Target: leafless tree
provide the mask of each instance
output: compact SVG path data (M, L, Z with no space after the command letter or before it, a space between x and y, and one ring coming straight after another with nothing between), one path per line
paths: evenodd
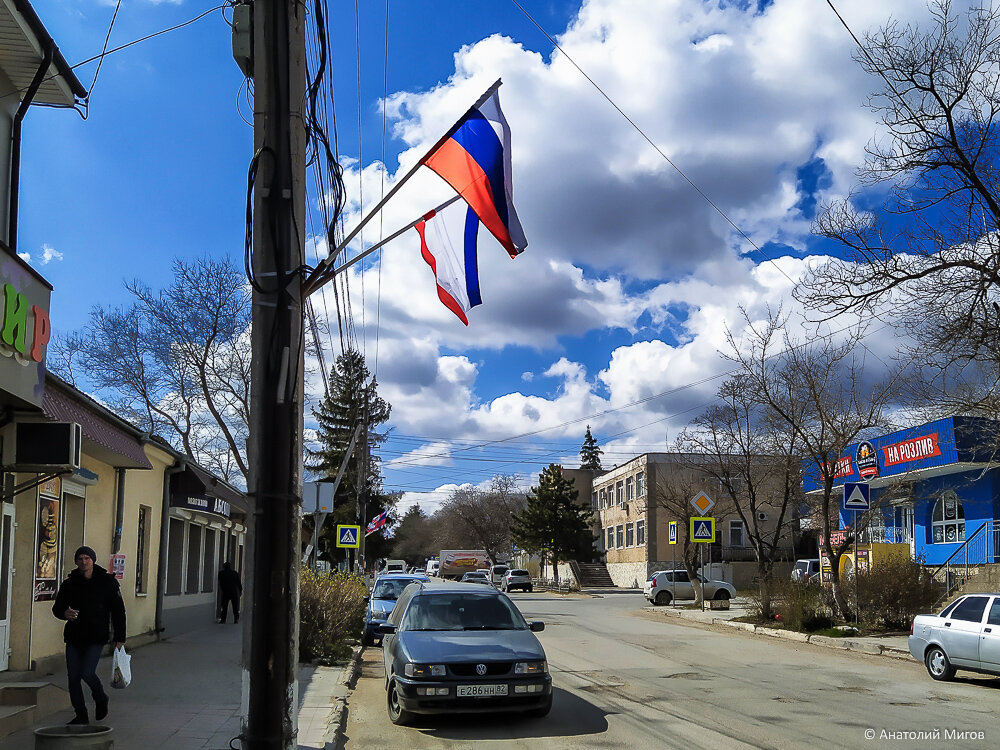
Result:
M796 297L828 317L849 312L864 317L888 312L917 340L911 355L921 369L910 382L922 388L911 396L918 402L930 399L945 413L969 413L995 417L1000 415L1000 305L1000 135L997 118L1000 113L1000 8L993 3L958 14L949 0L933 0L928 27L907 26L894 21L865 35L855 59L878 85L868 104L886 127L886 137L871 143L859 174L861 185L875 188L888 197L879 212L869 211L856 196L826 207L817 221L816 232L840 245L843 257L813 269L796 290Z
M821 337L808 345L797 345L785 331L785 321L780 312L772 315L760 330L748 323L746 340L739 343L730 335L731 357L738 365L746 384L773 415L776 425L794 435L804 457L804 473L814 479L819 488L815 500L822 526L823 546L832 567L833 594L841 615L847 615L848 600L840 584L839 566L841 558L854 539L853 529L846 533L840 544L833 544L832 533L839 530L839 488L835 488L839 460L850 445L872 434L881 434L892 428L887 413L896 392L898 379L891 371L886 375L884 362L879 364L879 378L866 377L860 331L849 334L841 341Z
M716 484L714 477L703 469L702 456L675 454L675 461L669 470L657 469L655 487L651 487L651 497L646 501L655 503L658 509L665 512L668 520L677 521L677 546L681 553L681 559L693 588L695 596L694 605L700 605L704 598L703 588L697 574L703 561L704 546L708 543L692 541L689 534L691 517L701 517L690 502L701 491ZM711 513L717 517L727 515L733 511L728 497L717 498Z
M718 402L694 420L680 435L679 442L685 454L695 454L701 470L715 481L743 523L757 563L757 578L766 615L770 613L769 594L773 568L780 549L789 545L794 530L793 525L801 499L802 461L799 438L795 430L789 428L759 396L747 375L742 373L727 380L718 391Z
M511 525L513 516L524 506L525 494L517 490L517 477L509 475L497 475L492 478L488 489L483 490L470 486L464 486L455 490L433 517L437 523L437 536L442 548L466 548L485 549L494 562L509 559L511 552Z
M84 329L61 337L54 343L51 365L56 372L83 390L91 389L121 416L161 437L225 479L247 478L245 451L248 432L250 373L250 293L242 271L229 261L205 258L193 261L175 260L171 284L158 292L136 279L125 284L134 301L128 308L94 308Z

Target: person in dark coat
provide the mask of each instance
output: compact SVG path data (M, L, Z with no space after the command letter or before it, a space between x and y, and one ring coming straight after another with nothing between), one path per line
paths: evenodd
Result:
M96 554L92 548L83 545L76 551L75 560L77 567L60 585L52 610L55 617L67 621L64 630L69 693L76 716L69 724L89 724L89 717L80 680L89 685L95 704L95 717L98 721L107 715L109 699L96 672L97 666L104 647L109 641L109 620L116 648L124 646L126 635L126 613L118 580L105 569L96 564Z
M219 615L219 622L224 624L226 622L230 601L232 604L234 623L238 623L240 613L239 606L242 587L239 575L232 567L230 562L226 561L223 565L223 569L218 574L218 582L221 601Z

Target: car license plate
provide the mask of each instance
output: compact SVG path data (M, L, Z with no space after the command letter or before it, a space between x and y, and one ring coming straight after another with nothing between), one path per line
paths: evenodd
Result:
M509 693L507 684L487 684L485 685L464 685L457 686L457 697L488 697L505 696Z

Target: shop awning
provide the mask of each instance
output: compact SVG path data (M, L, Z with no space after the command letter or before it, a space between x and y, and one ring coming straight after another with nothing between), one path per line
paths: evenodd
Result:
M153 469L139 439L100 415L98 410L104 409L95 401L92 408L58 388L50 376L46 385L42 407L45 416L55 421L80 423L84 439L84 452L116 468L135 469Z

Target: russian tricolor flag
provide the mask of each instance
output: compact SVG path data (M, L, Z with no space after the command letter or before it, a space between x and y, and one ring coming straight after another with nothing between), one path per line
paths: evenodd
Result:
M510 129L500 108L498 92L494 91L483 103L471 109L422 161L447 182L465 199L470 209L513 257L524 251L527 243L512 201Z
M457 248L452 244L446 225L458 223L451 219L463 207L460 203L436 212L432 211L425 215L415 226L421 240L421 255L434 272L439 300L467 326L468 322L467 314L471 308L482 303L478 275L477 240L479 221L471 207L467 208L464 222L463 247ZM437 215L437 221L430 222Z
M376 531L384 526L388 518L389 510L388 508L384 510L377 516L371 520L366 529L366 536Z

